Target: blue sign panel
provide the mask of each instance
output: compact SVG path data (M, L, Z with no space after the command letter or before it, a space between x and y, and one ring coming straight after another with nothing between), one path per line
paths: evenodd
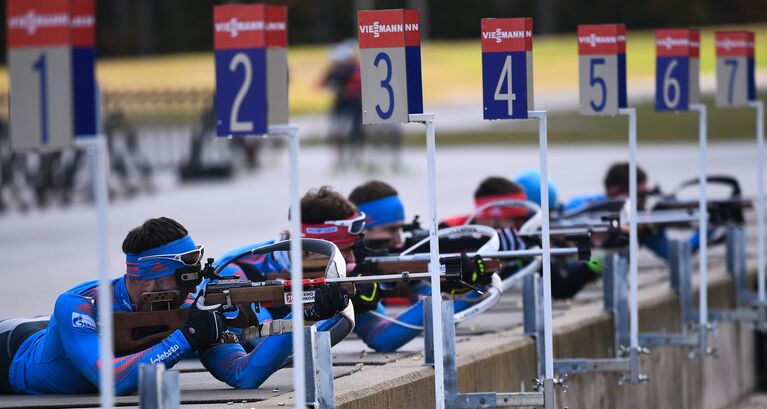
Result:
M488 120L503 119L528 119L528 113L526 51L516 52L495 52L483 53L482 60L483 95L484 119Z
M216 92L217 136L241 136L267 133L267 101L265 49L260 47L255 49L227 49L215 51Z

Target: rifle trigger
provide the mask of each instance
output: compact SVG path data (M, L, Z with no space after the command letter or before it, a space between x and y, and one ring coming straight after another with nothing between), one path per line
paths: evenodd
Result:
M231 293L229 289L225 289L224 288L223 293L226 299L226 306L231 308L233 306L231 298Z

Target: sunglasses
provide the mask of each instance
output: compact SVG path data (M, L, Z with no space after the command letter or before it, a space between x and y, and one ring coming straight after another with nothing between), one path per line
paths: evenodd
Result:
M364 212L360 212L359 214L349 219L344 220L326 221L323 224L345 227L350 235L358 235L362 233L364 229L366 216Z
M204 245L197 245L195 249L183 253L173 254L166 254L146 256L137 258L139 262L146 260L157 259L176 261L188 266L194 266L202 261L204 253Z

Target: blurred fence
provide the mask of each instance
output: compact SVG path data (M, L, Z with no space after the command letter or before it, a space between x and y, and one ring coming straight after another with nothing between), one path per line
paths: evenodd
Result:
M212 89L185 89L107 90L103 92L101 100L101 126L109 144L110 164L110 194L112 198L131 197L154 189L154 178L158 172L173 172L182 182L210 178L229 178L237 168L257 168L263 139L257 138L241 138L230 141L215 137L215 118ZM8 94L0 94L0 213L9 209L25 210L35 207L43 207L53 203L68 204L72 202L92 200L85 152L78 147L55 153L11 153L8 125Z

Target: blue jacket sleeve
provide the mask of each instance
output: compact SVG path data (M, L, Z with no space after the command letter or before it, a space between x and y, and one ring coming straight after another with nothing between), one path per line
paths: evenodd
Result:
M211 347L200 356L204 365L214 377L237 389L250 389L259 387L265 380L281 367L292 352L292 343L291 334L269 336L261 342L248 354L240 344L222 344Z
M669 244L667 236L665 230L661 229L648 236L642 244L652 251L654 253L661 258L665 260L669 260Z
M405 326L382 317L386 315L386 310L380 301L375 311L356 314L355 319L355 333L371 348L378 352L391 352L395 351L416 337L422 332L423 324L423 312L424 304L423 300L419 300L393 319L409 326ZM465 300L455 300L454 307L456 312L462 311L472 305L473 301ZM423 294L431 293L425 288L418 291Z
M55 318L58 323L59 333L65 353L74 366L79 369L82 374L97 387L99 383L99 338L96 326L96 315L88 299L68 292L58 297L55 305L54 314ZM175 365L183 356L192 349L179 329L157 344L143 351L113 359L115 379L115 390L118 395L123 395L135 392L138 387L138 368L143 363L155 364L163 363L168 367Z

